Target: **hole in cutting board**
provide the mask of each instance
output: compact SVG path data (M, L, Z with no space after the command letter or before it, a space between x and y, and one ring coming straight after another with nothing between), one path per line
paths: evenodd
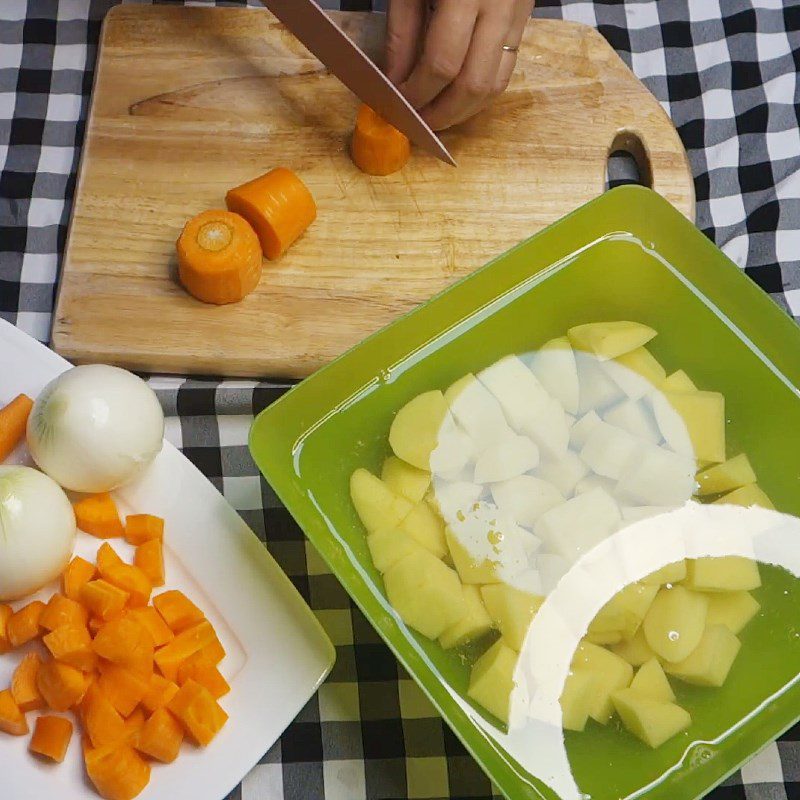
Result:
M645 144L637 133L623 128L617 132L609 148L607 160L606 179L606 190L620 185L635 184L653 188L653 182L652 169L648 152Z

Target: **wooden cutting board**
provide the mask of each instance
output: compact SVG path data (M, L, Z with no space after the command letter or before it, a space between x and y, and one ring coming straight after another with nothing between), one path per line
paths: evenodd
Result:
M512 86L491 108L443 138L460 166L451 168L419 152L402 172L384 179L361 174L348 157L348 141L357 101L266 10L122 5L111 10L104 23L91 110L53 329L54 348L77 362L104 361L139 370L223 375L300 377L307 375L385 324L603 191L608 150L622 146L634 152L653 186L690 218L694 213L693 182L684 149L666 113L595 30L573 23L537 19L528 26ZM206 306L187 295L176 281L174 242L187 218L205 209L224 206L224 191L277 165L291 166L307 182L320 207L317 222L280 262L266 264L259 288L241 303L223 307ZM336 21L374 57L380 55L384 24L382 15L337 13Z

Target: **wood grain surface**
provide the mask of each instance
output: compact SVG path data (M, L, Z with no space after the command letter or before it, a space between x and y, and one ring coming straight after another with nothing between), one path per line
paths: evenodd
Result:
M603 191L608 149L621 144L640 158L656 189L690 218L694 213L693 183L683 147L665 112L596 31L575 23L537 19L528 26L512 85L491 108L443 137L460 166L453 168L417 152L404 170L385 179L362 175L348 157L348 141L357 102L267 11L256 9L116 6L105 20L91 110L53 329L54 349L77 362L103 361L146 371L302 378L403 313ZM319 203L318 220L280 262L266 262L259 288L239 305L207 307L186 294L176 281L174 242L187 218L205 209L224 207L225 190L280 164L298 171ZM384 25L381 15L337 13L336 21L372 55L379 56Z

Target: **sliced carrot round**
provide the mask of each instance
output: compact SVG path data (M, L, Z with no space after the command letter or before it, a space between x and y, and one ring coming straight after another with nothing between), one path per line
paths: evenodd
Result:
M244 217L257 232L264 255L271 260L279 258L304 232L316 218L316 205L312 195L301 179L291 169L277 168L253 180L232 189L226 195L226 204L229 210Z
M257 235L245 219L237 214L222 210L209 210L198 215L187 222L177 242L177 249L180 281L187 291L201 301L216 304L225 304L240 301L255 288L259 281L262 269L261 249Z
M383 119L370 106L362 105L359 110L351 144L351 153L354 163L365 173L377 176L385 176L398 171L407 163L411 152L410 142L406 136Z

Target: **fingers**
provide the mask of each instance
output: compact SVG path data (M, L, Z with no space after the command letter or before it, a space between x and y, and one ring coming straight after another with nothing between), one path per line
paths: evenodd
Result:
M524 0L524 2L517 2L513 22L505 43L514 47L520 47L526 26L531 16L535 4L533 0ZM517 62L517 52L504 51L494 88L494 94L498 95L504 92L509 84Z
M412 70L417 57L418 45L425 21L426 13L426 0L391 0L388 10L385 59L385 69L387 77L395 84L399 84L406 80Z
M470 48L470 44L478 13L478 0L438 0L430 18L420 59L401 88L405 96L414 107L419 109L427 105L455 80L461 71Z
M478 18L462 69L451 85L422 110L422 117L435 130L440 130L451 126L477 113L493 95L504 54L503 46L506 42L511 22L510 14L494 11L485 13Z

